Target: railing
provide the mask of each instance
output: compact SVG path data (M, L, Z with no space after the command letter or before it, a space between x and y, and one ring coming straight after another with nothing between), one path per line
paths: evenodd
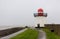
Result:
M47 13L34 13L34 17L42 16L47 17Z

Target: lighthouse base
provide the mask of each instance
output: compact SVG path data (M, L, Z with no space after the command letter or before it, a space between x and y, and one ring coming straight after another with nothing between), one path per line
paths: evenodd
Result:
M42 29L46 27L44 27L34 27L37 29Z
M40 28L40 29L45 27L41 27L40 24L36 24L38 25L34 28Z

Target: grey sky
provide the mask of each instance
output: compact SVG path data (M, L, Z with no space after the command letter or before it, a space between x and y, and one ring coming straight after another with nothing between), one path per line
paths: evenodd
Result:
M30 25L34 24L34 18L33 13L36 13L38 8L41 8L39 7L43 8L45 13L47 12L48 13L47 22L50 23L60 23L60 0L0 0L0 26L3 25Z

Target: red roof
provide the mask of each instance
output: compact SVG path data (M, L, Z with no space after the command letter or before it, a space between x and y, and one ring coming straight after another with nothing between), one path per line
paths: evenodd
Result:
M39 8L38 11L38 13L43 13L43 9L41 8Z

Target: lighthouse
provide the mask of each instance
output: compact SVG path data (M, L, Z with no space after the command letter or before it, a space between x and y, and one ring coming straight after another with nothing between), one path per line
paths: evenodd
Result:
M45 27L44 24L46 24L47 20L46 22L47 15L48 14L43 12L45 11L41 8L40 7L37 11L37 13L34 13L34 16L35 20L34 18L35 22L35 27Z

